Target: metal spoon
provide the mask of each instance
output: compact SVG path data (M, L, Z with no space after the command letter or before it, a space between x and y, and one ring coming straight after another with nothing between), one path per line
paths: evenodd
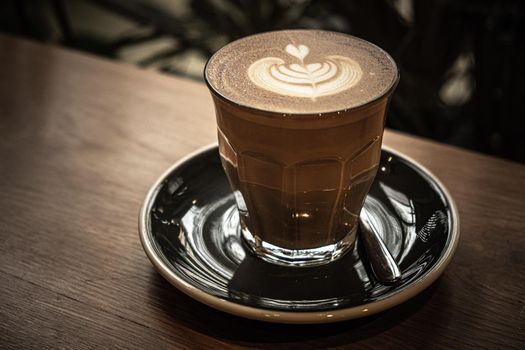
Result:
M363 210L360 216L360 237L363 243L370 266L374 275L379 282L390 285L398 283L401 279L402 275L398 266L379 234L372 223L372 218Z

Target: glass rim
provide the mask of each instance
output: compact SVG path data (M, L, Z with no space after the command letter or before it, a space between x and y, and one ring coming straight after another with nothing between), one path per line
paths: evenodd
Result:
M314 29L291 29L289 30L278 30L262 32L240 38L225 45L215 52L206 62L203 72L203 78L209 90L213 95L226 102L236 107L260 114L265 114L269 116L296 116L305 118L310 117L329 116L338 115L345 112L364 109L377 102L387 96L390 97L400 81L400 72L397 64L390 54L380 47L364 39L348 34L339 32ZM392 64L396 72L388 88L381 93L369 100L357 105L346 108L330 110L319 112L297 112L275 111L259 108L235 101L227 97L215 88L208 78L208 66L213 57L226 47L231 44L239 40L264 34L286 31L318 31L337 34L337 35L348 36L372 46L381 51Z

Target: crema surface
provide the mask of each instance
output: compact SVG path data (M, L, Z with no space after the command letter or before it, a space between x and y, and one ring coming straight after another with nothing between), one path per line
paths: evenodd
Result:
M397 68L392 58L380 48L364 40L340 33L312 30L290 30L264 33L240 39L227 45L214 54L206 66L205 77L212 90L224 98L240 105L266 111L287 114L313 114L335 112L364 105L386 94L396 83L398 76Z

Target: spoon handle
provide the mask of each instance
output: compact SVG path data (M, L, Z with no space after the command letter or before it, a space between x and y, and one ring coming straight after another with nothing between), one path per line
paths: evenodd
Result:
M368 260L368 261L377 280L381 283L390 285L398 283L400 280L402 275L398 266L379 234L374 228L370 218L367 214L362 212L360 218L361 238L363 242Z

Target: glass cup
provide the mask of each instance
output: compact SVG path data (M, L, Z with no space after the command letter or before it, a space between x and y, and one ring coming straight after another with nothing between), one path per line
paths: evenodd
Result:
M394 63L395 75L393 81L381 94L362 104L349 108L340 109L324 113L284 113L239 103L225 96L210 79L207 71L209 62L204 74L215 105L218 133L219 150L222 164L231 185L240 216L240 229L245 242L258 257L273 263L295 266L311 266L327 263L340 257L354 246L360 212L379 165L386 110L392 93L398 81L398 73Z

